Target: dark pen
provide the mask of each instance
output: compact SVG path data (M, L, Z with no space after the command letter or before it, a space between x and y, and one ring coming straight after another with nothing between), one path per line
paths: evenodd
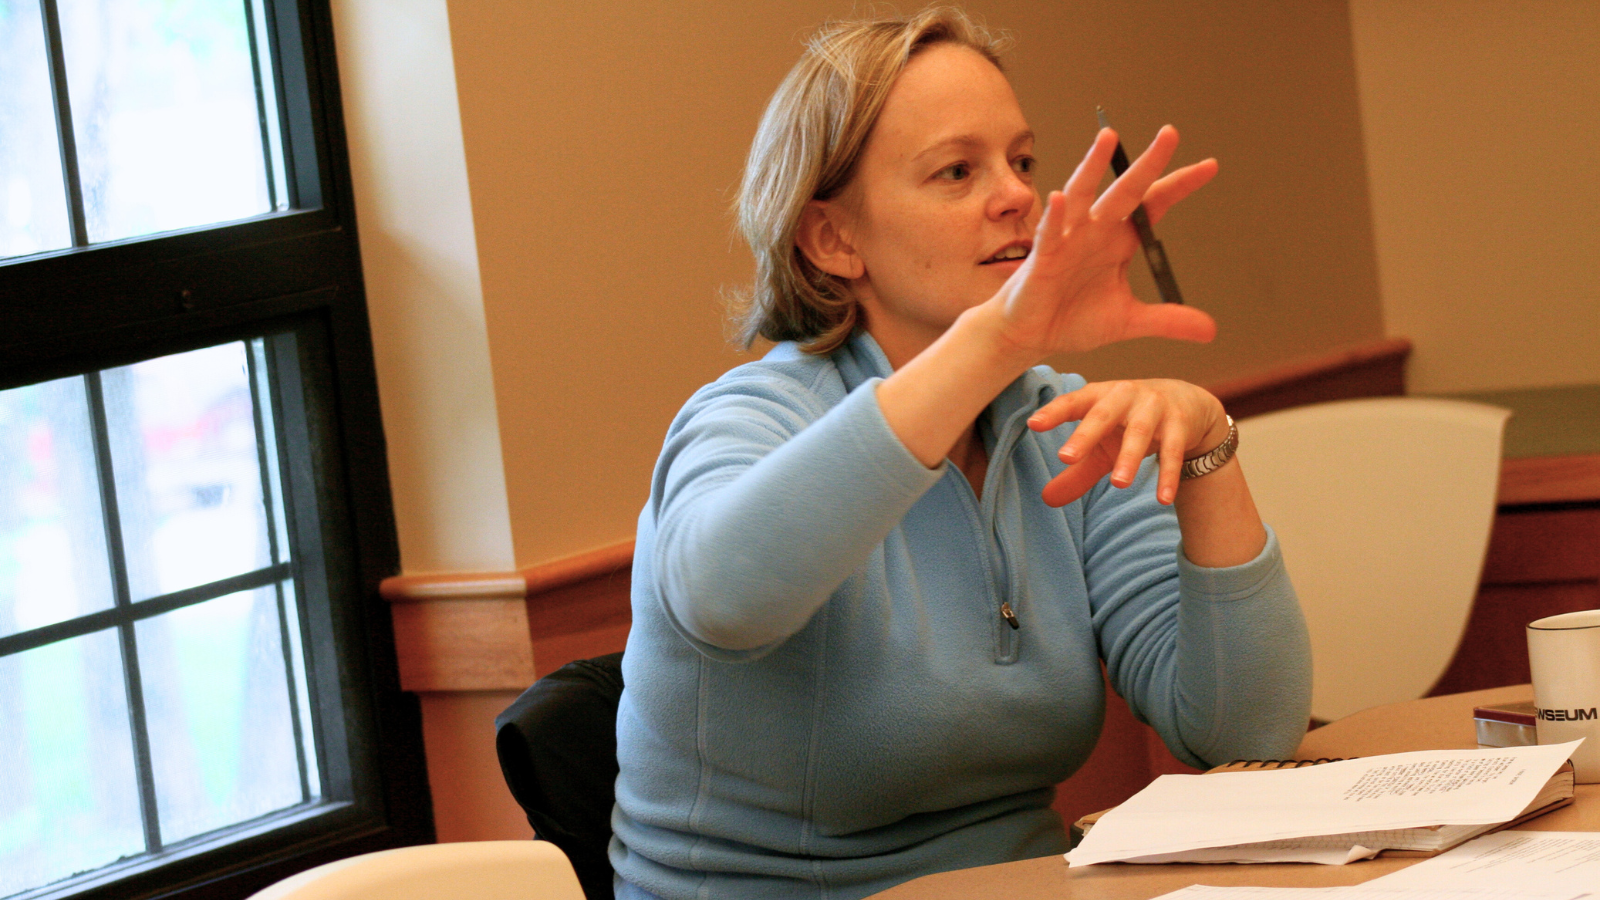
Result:
M1157 286L1163 302L1182 304L1183 300L1161 242L1155 238L1146 211L1141 203L1129 217L1137 232L1147 261ZM1119 177L1129 168L1129 161L1119 137L1111 162L1114 173ZM1111 127L1102 107L1096 106L1099 125L1102 129Z

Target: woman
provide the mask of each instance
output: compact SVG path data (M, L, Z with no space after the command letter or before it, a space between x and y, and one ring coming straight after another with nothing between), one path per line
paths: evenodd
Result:
M1142 335L1208 341L1216 327L1199 309L1138 303L1124 278L1138 241L1126 217L1142 202L1153 220L1215 174L1210 160L1159 177L1178 141L1171 127L1105 193L1095 196L1117 138L1103 130L1065 188L1041 202L1032 184L1032 137L986 34L954 10L929 10L906 20L846 23L823 29L773 98L754 143L740 200L741 225L759 261L751 328L779 346L696 393L671 426L639 524L611 853L621 897L860 897L928 872L1063 852L1067 844L1051 793L1090 754L1103 718L1102 660L1114 687L1180 758L1197 765L1291 752L1307 718L1310 660L1304 626L1274 540L1257 515L1231 448L1234 434L1219 401L1200 388L1173 380L1094 384L1038 366L1044 358ZM1179 481L1185 458L1215 472Z

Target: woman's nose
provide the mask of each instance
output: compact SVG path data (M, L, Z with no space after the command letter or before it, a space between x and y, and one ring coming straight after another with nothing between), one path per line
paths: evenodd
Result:
M989 213L991 217L997 219L1014 214L1022 218L1027 218L1038 198L1032 184L1024 179L1008 166L1004 175L991 196Z

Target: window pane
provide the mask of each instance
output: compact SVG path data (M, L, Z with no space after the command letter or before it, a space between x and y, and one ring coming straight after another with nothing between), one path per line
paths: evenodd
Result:
M29 254L70 246L71 240L42 23L38 0L0 0L0 258Z
M275 587L271 586L218 598L139 622L136 627L162 839L167 844L300 803L303 799Z
M36 628L111 607L113 599L88 409L82 377L73 377L0 392L0 636Z
M285 605L284 622L290 645L290 655L297 714L301 729L300 752L306 764L306 786L308 798L322 796L319 766L314 734L315 722L309 690L298 603L292 580L281 583Z
M259 431L264 437L261 443L262 460L267 476L265 484L268 495L266 504L267 514L272 523L269 538L273 562L284 562L290 558L291 550L284 511L284 497L279 460L278 431L271 398L272 392L265 339L257 338L249 343L256 396Z
M256 215L270 210L245 5L241 0L58 0L89 241L105 241Z
M55 881L145 850L117 632L108 630L0 658L0 784L0 897Z
M131 594L135 601L253 571L271 564L245 343L236 342L104 371L102 376Z
M286 179L286 164L283 147L283 133L278 106L271 90L264 90L258 94L261 124L264 131L269 162L271 195L274 210L288 210L288 193ZM267 37L269 30L265 0L245 0L252 20L254 62L257 69L259 86L266 88L274 83Z

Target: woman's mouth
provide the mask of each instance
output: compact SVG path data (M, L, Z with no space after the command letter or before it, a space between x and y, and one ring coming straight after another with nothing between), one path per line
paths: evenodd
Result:
M1027 257L1030 252L1030 246L1023 244L1014 244L1006 246L989 258L979 264L986 265L1009 262L1019 262Z

